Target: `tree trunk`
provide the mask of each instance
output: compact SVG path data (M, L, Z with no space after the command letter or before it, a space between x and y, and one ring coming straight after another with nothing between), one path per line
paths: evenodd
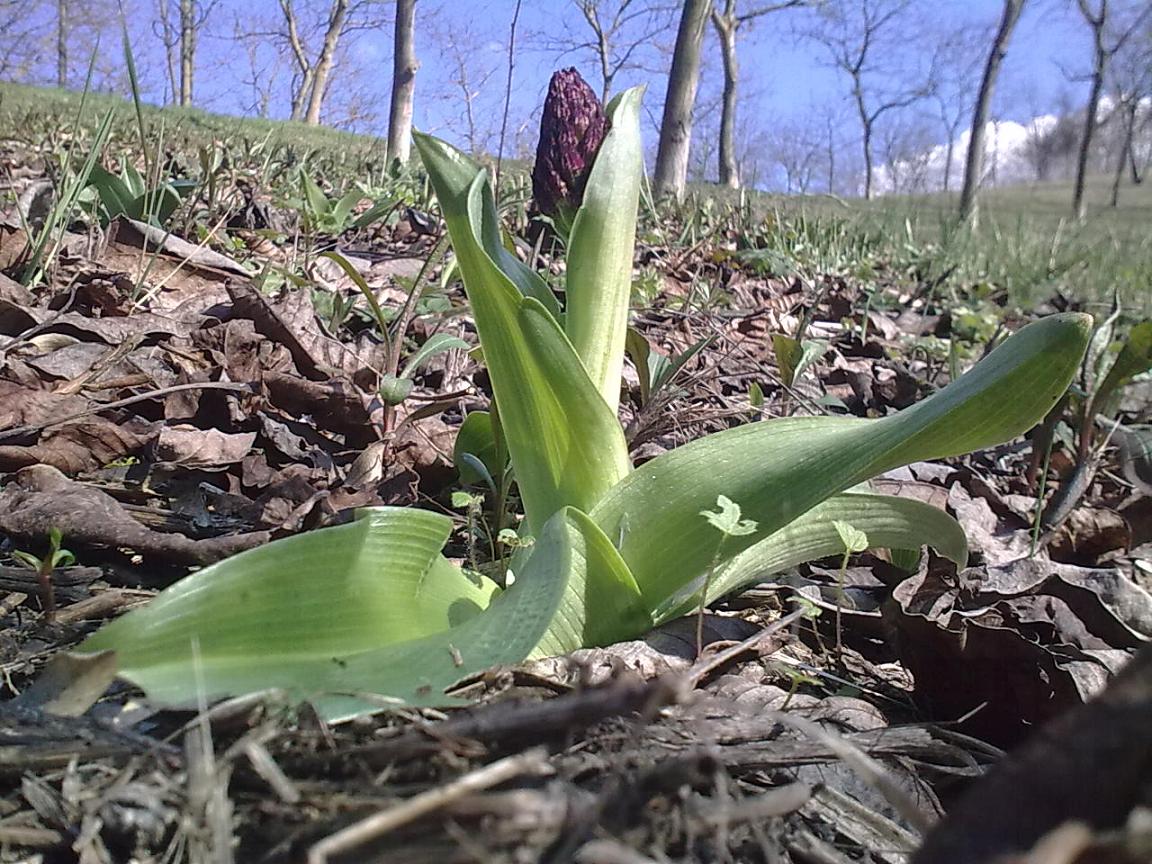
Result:
M1077 154L1077 166L1074 184L1072 209L1077 220L1083 220L1088 212L1085 197L1085 187L1091 147L1096 125L1096 117L1103 88L1108 55L1104 40L1108 9L1107 0L1100 0L1099 16L1092 16L1086 5L1086 0L1081 0L1081 9L1093 30L1094 48L1094 61L1089 99L1085 111L1084 126Z
M721 45L724 79L719 139L719 156L718 175L720 184L733 189L740 189L740 180L735 150L735 118L737 106L738 65L736 49L736 32L739 21L731 14L732 4L730 0L724 16L714 10L711 17Z
M827 178L828 194L835 195L835 156L836 150L835 146L834 125L830 119L827 126L827 151L828 169Z
M946 161L945 172L943 180L943 191L946 193L950 191L950 182L952 170L952 165L954 153L954 141L955 137L953 129L949 133L949 139L946 148Z
M1004 0L1003 14L987 59L980 88L977 96L969 138L964 178L959 207L959 214L962 220L974 221L976 217L977 195L982 178L985 132L996 82L1013 31L1019 19L1025 0Z
M414 46L414 15L416 0L397 0L394 39L394 52L393 75L388 132L387 155L388 161L397 160L402 164L407 163L410 153L415 83L415 75L418 67Z
M180 0L180 84L179 105L184 106L191 106L193 102L193 86L195 45L196 41L195 0Z
M871 145L873 129L873 118L869 116L864 100L860 81L857 77L854 86L854 98L861 125L863 158L864 162L864 200L870 200L872 196L872 152Z
M701 45L704 31L711 9L711 0L685 0L680 20L668 82L660 131L653 185L657 195L673 194L679 201L685 192L691 137L692 117L699 77Z
M311 92L314 71L299 35L298 27L291 0L278 0L284 16L288 32L288 40L298 69L299 81L292 94L290 119L296 121L303 120L305 102Z
M69 13L68 6L68 0L57 0L57 20L56 69L57 87L62 88L67 87L68 75L68 58L67 54Z
M1120 187L1123 175L1130 161L1134 164L1132 156L1136 122L1136 114L1139 103L1139 99L1131 98L1121 105L1127 121L1120 155L1117 164L1112 186L1110 206L1115 209L1118 205Z
M339 39L342 33L348 9L348 0L334 0L320 56L315 67L305 120L308 125L319 125L321 110Z

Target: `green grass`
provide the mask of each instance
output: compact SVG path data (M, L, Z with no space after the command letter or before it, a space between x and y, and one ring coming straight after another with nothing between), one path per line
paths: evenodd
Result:
M222 138L243 138L255 141L267 138L273 143L290 144L306 149L350 150L365 154L374 150L383 151L384 142L380 139L292 121L280 121L215 114L198 109L173 106L160 107L144 104L142 110L146 121L156 126L161 119L170 133L191 143L203 143ZM81 92L0 82L0 117L9 133L23 137L44 127L45 122L73 123L81 103ZM94 127L109 109L115 113L115 129L127 135L134 134L135 112L132 100L104 93L88 93L84 100L85 108L80 125ZM28 121L27 125L16 125L19 120Z
M1050 298L1056 291L1099 312L1118 290L1125 309L1133 316L1152 315L1152 183L1122 186L1118 208L1110 208L1111 177L1091 177L1088 188L1089 218L1081 224L1071 218L1071 183L1055 183L984 190L982 194L979 225L972 229L956 224L957 195L941 193L916 197L888 196L869 201L821 196L751 195L744 208L776 227L755 232L766 259L798 261L804 269L867 280L935 283L942 296L957 298L1006 292L1009 304L1026 309ZM696 187L689 206L699 206L707 197L735 207L732 192Z

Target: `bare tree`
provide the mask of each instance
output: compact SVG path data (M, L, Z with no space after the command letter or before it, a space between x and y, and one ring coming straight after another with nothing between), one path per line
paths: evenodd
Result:
M692 117L698 84L702 38L712 7L712 0L685 0L681 14L664 103L653 182L656 195L672 194L679 200L684 195L691 141Z
M447 31L441 37L444 42L449 83L459 93L453 103L461 107L460 121L463 126L462 132L470 152L478 157L487 153L498 132L496 116L492 111L484 110L483 103L488 82L493 79L498 70L494 55L485 61L479 49L480 38L467 23L456 22L449 25Z
M1109 64L1112 58L1137 31L1152 11L1152 7L1146 7L1125 26L1117 27L1109 8L1109 0L1098 0L1095 6L1091 0L1077 0L1081 15L1092 31L1093 51L1093 61L1089 96L1084 118L1084 125L1077 157L1077 167L1074 182L1072 208L1077 219L1085 218L1087 211L1085 188L1093 137L1097 124L1100 101Z
M43 41L47 34L45 23L37 14L38 0L0 0L0 77L12 80L23 80L29 78L44 47Z
M1007 52L1008 45L1023 8L1025 0L1005 0L1000 22L985 64L983 76L976 100L970 131L964 178L959 207L960 219L974 221L976 217L977 193L983 177L983 167L985 144L985 134L996 84L1002 62Z
M972 93L977 87L977 79L981 72L979 61L979 48L988 40L988 35L973 27L950 28L937 47L937 75L931 95L936 108L936 115L946 135L942 183L943 191L951 191L956 145L965 117L971 115L973 102Z
M658 71L657 58L664 53L661 41L668 35L675 20L675 11L678 5L674 0L569 0L546 32L529 33L529 40L543 51L563 60L572 57L595 66L599 76L601 98L606 101L612 93L618 76L629 70ZM564 14L573 11L578 15Z
M1137 38L1133 38L1120 48L1110 65L1114 107L1113 114L1121 123L1120 144L1114 172L1110 203L1113 208L1118 206L1121 183L1126 170L1130 170L1132 185L1139 185L1143 180L1137 160L1137 132L1143 112L1145 125L1152 116L1152 30L1152 22L1146 22Z
M352 32L379 27L382 23L378 13L383 4L378 0L328 0L324 12L316 8L316 2L304 2L298 9L298 0L278 0L282 20L280 28L270 34L250 33L249 38L271 37L288 46L295 68L291 91L291 118L313 125L319 124L325 99L328 93L339 50L344 46L345 37Z
M157 17L153 24L154 30L164 46L167 76L173 102L182 106L193 105L195 58L200 34L218 0L211 0L205 5L199 0L157 0Z
M873 190L873 141L878 121L889 112L909 107L931 93L934 71L923 74L894 66L893 60L908 52L904 50L910 24L904 17L911 4L909 0L840 0L820 7L820 25L807 34L826 49L833 66L849 79L851 96L861 129L861 152L864 164L864 198L871 199Z
M783 174L786 194L807 194L815 176L823 144L819 137L813 137L811 128L793 120L776 123L768 136L767 147L773 162Z
M724 0L723 12L715 7L712 11L711 19L719 39L724 71L724 82L719 139L719 182L730 188L740 188L740 179L734 142L736 122L738 77L737 38L741 27L774 12L805 5L805 0L788 0L739 11L737 0Z
M410 154L416 72L418 68L414 45L415 11L416 0L397 0L394 31L393 74L388 130L387 157L389 161L396 160L406 164Z

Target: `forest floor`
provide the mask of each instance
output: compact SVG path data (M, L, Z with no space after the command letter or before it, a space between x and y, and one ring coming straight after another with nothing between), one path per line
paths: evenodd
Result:
M795 413L885 417L938 390L1028 320L1054 311L1087 310L1101 323L1121 304L1041 451L1042 433L966 457L913 464L873 480L873 488L943 508L963 525L971 552L965 569L927 552L910 572L881 552L812 562L776 575L708 610L704 653L697 657L694 618L678 620L639 640L495 670L467 683L468 708L386 711L337 726L266 697L180 711L156 707L107 667L65 653L102 625L200 567L277 538L347 521L358 507L417 506L453 516L450 555L483 558L488 501L463 483L452 458L456 432L466 414L490 406L488 376L468 350L438 352L411 374L412 390L390 412L379 398L384 343L357 281L371 289L409 357L442 333L476 344L464 288L442 254L443 227L423 173L385 165L380 142L325 131L182 112L145 112L99 98L80 115L76 96L0 86L0 751L0 862L245 861L906 862L945 812L957 820L923 863L991 861L991 850L1029 849L1044 835L1046 862L1151 861L1152 663L1111 679L1152 635L1152 357L1146 344L1105 424L1082 420L1081 405L1152 308L1151 189L1124 187L1118 210L1102 207L1083 227L1062 222L1053 188L994 192L978 232L950 228L939 199L850 202L731 196L695 188L682 205L642 206L631 324L678 372L655 393L628 367L620 416L638 464L710 432ZM529 244L529 184L515 167L500 182L502 217L519 254L555 280L558 263ZM1023 743L1011 781L963 799L990 767ZM817 342L803 367L779 362L773 334ZM1102 446L1081 457L1076 442L1092 428ZM1064 725L1048 739L1034 731L1057 716ZM1105 701L1074 711L1112 681ZM779 624L798 602L808 615ZM1052 831L1072 817L1088 827Z

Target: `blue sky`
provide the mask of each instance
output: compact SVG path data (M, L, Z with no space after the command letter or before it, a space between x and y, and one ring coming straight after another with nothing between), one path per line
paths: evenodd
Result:
M484 145L492 148L502 109L509 34L516 0L419 0L417 7L417 53L422 67L417 75L416 126L465 144L469 113L456 75L462 67L470 78L473 123ZM810 125L821 111L847 108L847 83L827 65L822 48L796 36L808 13L787 12L762 18L743 33L740 48L743 98L740 107L745 137L770 136L782 127ZM1072 0L1029 0L1003 68L995 109L998 118L1020 120L1084 103L1087 85L1068 76L1087 68L1090 52L1089 36ZM288 52L263 43L253 54L233 37L237 29L273 29L279 14L276 0L218 0L200 45L196 99L205 109L240 114L253 109L256 91L244 81L255 67L271 84L270 116L287 114L286 82L292 77ZM509 150L524 150L534 136L535 118L553 68L576 64L597 87L595 69L586 54L559 58L540 43L562 31L565 21L578 32L584 25L566 0L522 0L517 36L516 67L509 114ZM358 33L343 57L330 117L346 116L353 106L361 116L358 131L381 131L385 125L391 74L391 32L386 28ZM913 0L906 43L899 46L900 59L911 65L927 63L933 48L913 31L923 28L933 33L964 26L993 29L999 17L1003 0ZM150 101L163 102L166 92L163 52L156 37L155 0L71 0L91 18L97 5L121 3L127 10L136 56ZM617 85L647 84L648 138L653 140L665 84L660 67L668 62L653 51L648 58L649 71L624 71ZM700 105L716 106L721 79L716 39L708 28ZM941 143L947 136L923 106L893 121L919 124L918 133L927 143ZM118 33L103 36L105 63L117 62ZM843 146L847 154L856 128L845 111ZM51 78L51 50L44 50L39 75ZM294 0L304 10L311 4L321 13L329 0ZM715 109L701 119L702 138L711 139L706 127L715 121ZM55 2L41 3L49 31ZM982 64L985 47L971 52L974 66ZM81 59L74 50L75 75L82 79ZM743 9L756 3L742 0Z
M1005 118L1018 119L1055 110L1064 98L1082 102L1085 84L1068 80L1064 72L1085 67L1091 45L1072 3L1061 0L1031 0L1020 22L1002 73L998 110ZM444 46L444 31L452 27L466 28L468 32L468 62L481 66L500 66L484 89L503 95L507 42L516 0L476 0L467 4L450 0L420 0L417 6L417 51L422 66L417 79L417 123L428 128L446 130L459 112L460 95L447 80L452 74L452 58ZM744 34L740 47L745 101L741 108L752 115L792 117L809 111L815 106L844 100L845 83L826 65L819 47L796 39L790 31L798 16L790 12L762 19ZM230 75L242 63L230 38L232 17L249 19L261 13L274 14L275 0L222 0L215 11L217 31L202 42L199 92L209 106L231 113L243 111L245 96ZM523 0L518 30L517 64L511 111L514 118L530 114L542 98L549 73L556 64L552 55L534 46L533 34L556 30L558 20L567 15L564 0ZM388 98L391 46L389 32L363 34L348 61L382 108ZM993 28L1000 14L1001 0L915 0L914 8L924 21L946 26L966 24ZM665 83L654 73L626 72L620 84L648 83L649 101L659 103ZM701 98L718 85L719 70L713 33L708 32L709 62ZM588 62L578 64L592 78ZM572 62L581 58L569 57L560 62Z

